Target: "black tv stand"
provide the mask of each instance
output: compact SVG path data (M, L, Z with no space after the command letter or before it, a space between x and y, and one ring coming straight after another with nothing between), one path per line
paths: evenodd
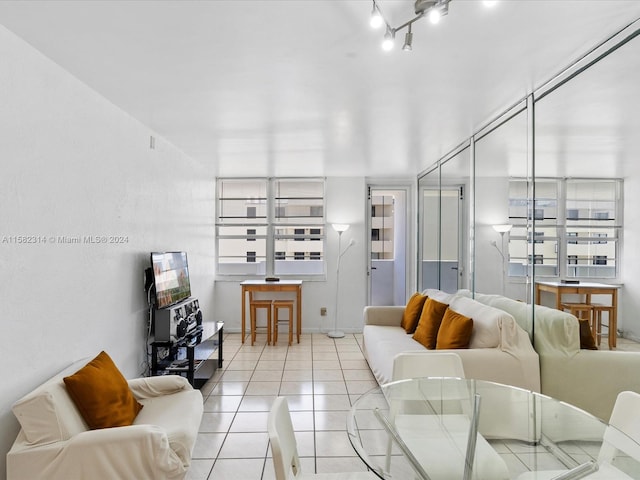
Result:
M155 341L151 343L151 376L175 374L185 376L191 385L200 389L213 375L216 369L222 367L223 357L223 332L224 322L205 322L177 341ZM217 359L211 357L217 350Z

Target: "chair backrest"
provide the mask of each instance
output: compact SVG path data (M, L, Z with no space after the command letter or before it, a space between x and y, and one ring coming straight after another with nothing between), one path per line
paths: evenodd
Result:
M392 379L394 381L412 378L427 377L454 377L465 378L464 370L460 356L455 353L449 352L421 352L404 352L397 355L394 359Z
M273 403L268 418L268 433L271 447L275 473L277 480L288 480L293 473L292 478L296 478L301 472L300 464L295 436L286 397L277 397Z
M598 458L599 462L611 462L619 450L640 462L640 394L629 391L624 391L618 394L610 419L609 424L612 427L607 427L604 436L604 441Z

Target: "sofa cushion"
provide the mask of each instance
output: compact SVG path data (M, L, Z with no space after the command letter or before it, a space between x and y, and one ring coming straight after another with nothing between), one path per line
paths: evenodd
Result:
M67 440L76 434L89 430L87 426L67 391L62 378L74 372L87 363L87 358L74 363L14 403L12 410L19 422L28 444L33 445L44 444Z
M63 379L69 393L85 420L91 429L105 428L131 425L142 408L141 404L136 400L129 388L126 380L107 353L102 351L98 356L74 374Z
M445 312L438 333L437 338L436 349L460 349L468 348L472 333L474 323L472 319L461 314L448 307Z
M449 305L437 301L429 297L425 303L420 317L418 325L412 338L428 349L435 349L437 340L438 332L444 315Z
M402 328L404 328L407 333L412 333L415 331L421 316L421 313L427 297L417 292L412 295L408 301L404 311L401 323Z
M191 456L196 439L203 412L203 400L201 392L196 389L186 389L172 394L146 398L139 400L144 407L134 420L133 425L153 424L160 427L166 432L171 449L179 456L185 466L189 466Z
M473 330L469 344L469 348L493 348L501 346L501 333L500 328L501 322L505 319L514 321L512 317L506 312L497 308L491 307L469 298L460 296L455 296L451 302L450 307L457 312L473 319Z
M437 289L427 289L422 292L422 294L428 296L426 297L432 298L442 303L449 304L452 299L456 294L450 294Z

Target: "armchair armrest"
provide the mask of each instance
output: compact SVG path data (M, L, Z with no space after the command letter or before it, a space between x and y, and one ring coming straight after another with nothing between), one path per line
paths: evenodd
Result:
M78 434L66 441L31 447L13 448L7 456L7 464L8 480L27 478L34 480L61 480L71 478L98 478L121 479L135 478L176 479L183 478L187 468L177 454L171 450L167 435L161 427L150 425L134 425L123 427L118 427L86 431Z
M175 393L184 390L192 390L193 388L185 377L177 375L164 375L166 376L145 377L132 379L128 380L128 384L134 396L138 399L151 398Z
M405 308L405 306L366 306L364 309L364 325L370 325L400 326Z

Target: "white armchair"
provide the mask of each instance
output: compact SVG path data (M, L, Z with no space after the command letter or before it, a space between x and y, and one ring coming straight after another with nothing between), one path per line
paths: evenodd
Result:
M203 400L200 391L192 388L185 378L178 376L166 376L134 379L127 382L136 400L144 406L130 426L90 430L66 390L63 378L74 373L86 364L90 358L75 363L28 394L14 404L13 411L22 427L7 457L7 480L66 479L183 479L190 465L192 453L203 412Z

